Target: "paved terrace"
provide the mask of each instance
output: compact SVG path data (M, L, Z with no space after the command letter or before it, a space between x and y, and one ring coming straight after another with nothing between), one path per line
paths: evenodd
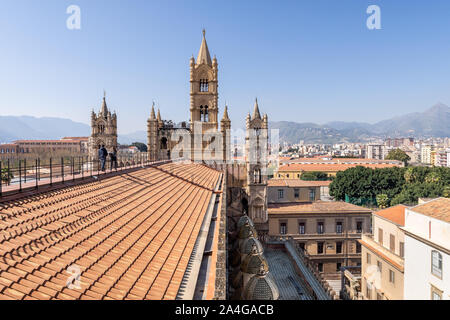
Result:
M200 236L203 223L222 177L220 172L198 164L166 163L158 166L127 172L96 181L79 184L52 191L38 192L19 200L0 203L0 299L175 299L183 282L190 282L186 277L192 267L191 255ZM69 266L80 271L79 284L70 281ZM69 289L70 282L75 286Z

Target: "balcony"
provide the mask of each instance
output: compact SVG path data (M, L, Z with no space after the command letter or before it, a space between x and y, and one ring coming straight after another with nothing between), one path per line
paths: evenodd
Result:
M384 247L375 241L372 234L363 234L361 240L362 244L369 250L373 253L377 255L388 263L392 265L398 269L403 272L404 266L404 259L399 256Z

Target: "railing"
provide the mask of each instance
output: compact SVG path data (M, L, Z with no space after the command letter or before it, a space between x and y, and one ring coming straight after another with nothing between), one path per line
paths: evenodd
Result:
M132 155L117 155L117 162L111 161L109 155L105 161L104 170L102 170L102 162L98 159L92 158L88 156L68 157L57 157L29 159L8 159L0 160L0 198L6 194L20 193L26 189L34 188L38 190L40 186L47 185L52 185L55 183L63 183L89 177L99 177L108 173L157 163L149 161L146 152Z

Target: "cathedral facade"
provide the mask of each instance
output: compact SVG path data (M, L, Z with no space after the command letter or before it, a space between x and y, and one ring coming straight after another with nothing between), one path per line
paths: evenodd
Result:
M89 156L94 160L98 158L98 150L103 144L109 153L113 151L113 148L117 148L117 116L115 112L111 113L108 109L106 102L106 96L104 95L100 111L96 114L93 109L91 116L91 135L89 139Z

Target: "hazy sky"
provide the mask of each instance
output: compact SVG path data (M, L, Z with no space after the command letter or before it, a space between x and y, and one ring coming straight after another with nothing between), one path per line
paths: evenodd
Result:
M219 101L221 114L226 100L233 125L242 126L247 112L251 110L256 95L262 112L268 113L270 120L289 120L301 122L356 121L374 122L410 112L422 111L438 102L450 105L450 1L393 1L365 0L226 1L70 0L2 0L0 4L0 115L24 115L64 117L89 124L91 108L99 109L105 88L109 107L117 111L119 132L126 133L144 129L153 99L160 108L163 119L189 120L189 58L197 55L204 27L211 56L216 55L219 63ZM381 8L381 30L370 30L366 27L367 7L373 3ZM81 30L68 30L66 8L73 3L81 8Z

